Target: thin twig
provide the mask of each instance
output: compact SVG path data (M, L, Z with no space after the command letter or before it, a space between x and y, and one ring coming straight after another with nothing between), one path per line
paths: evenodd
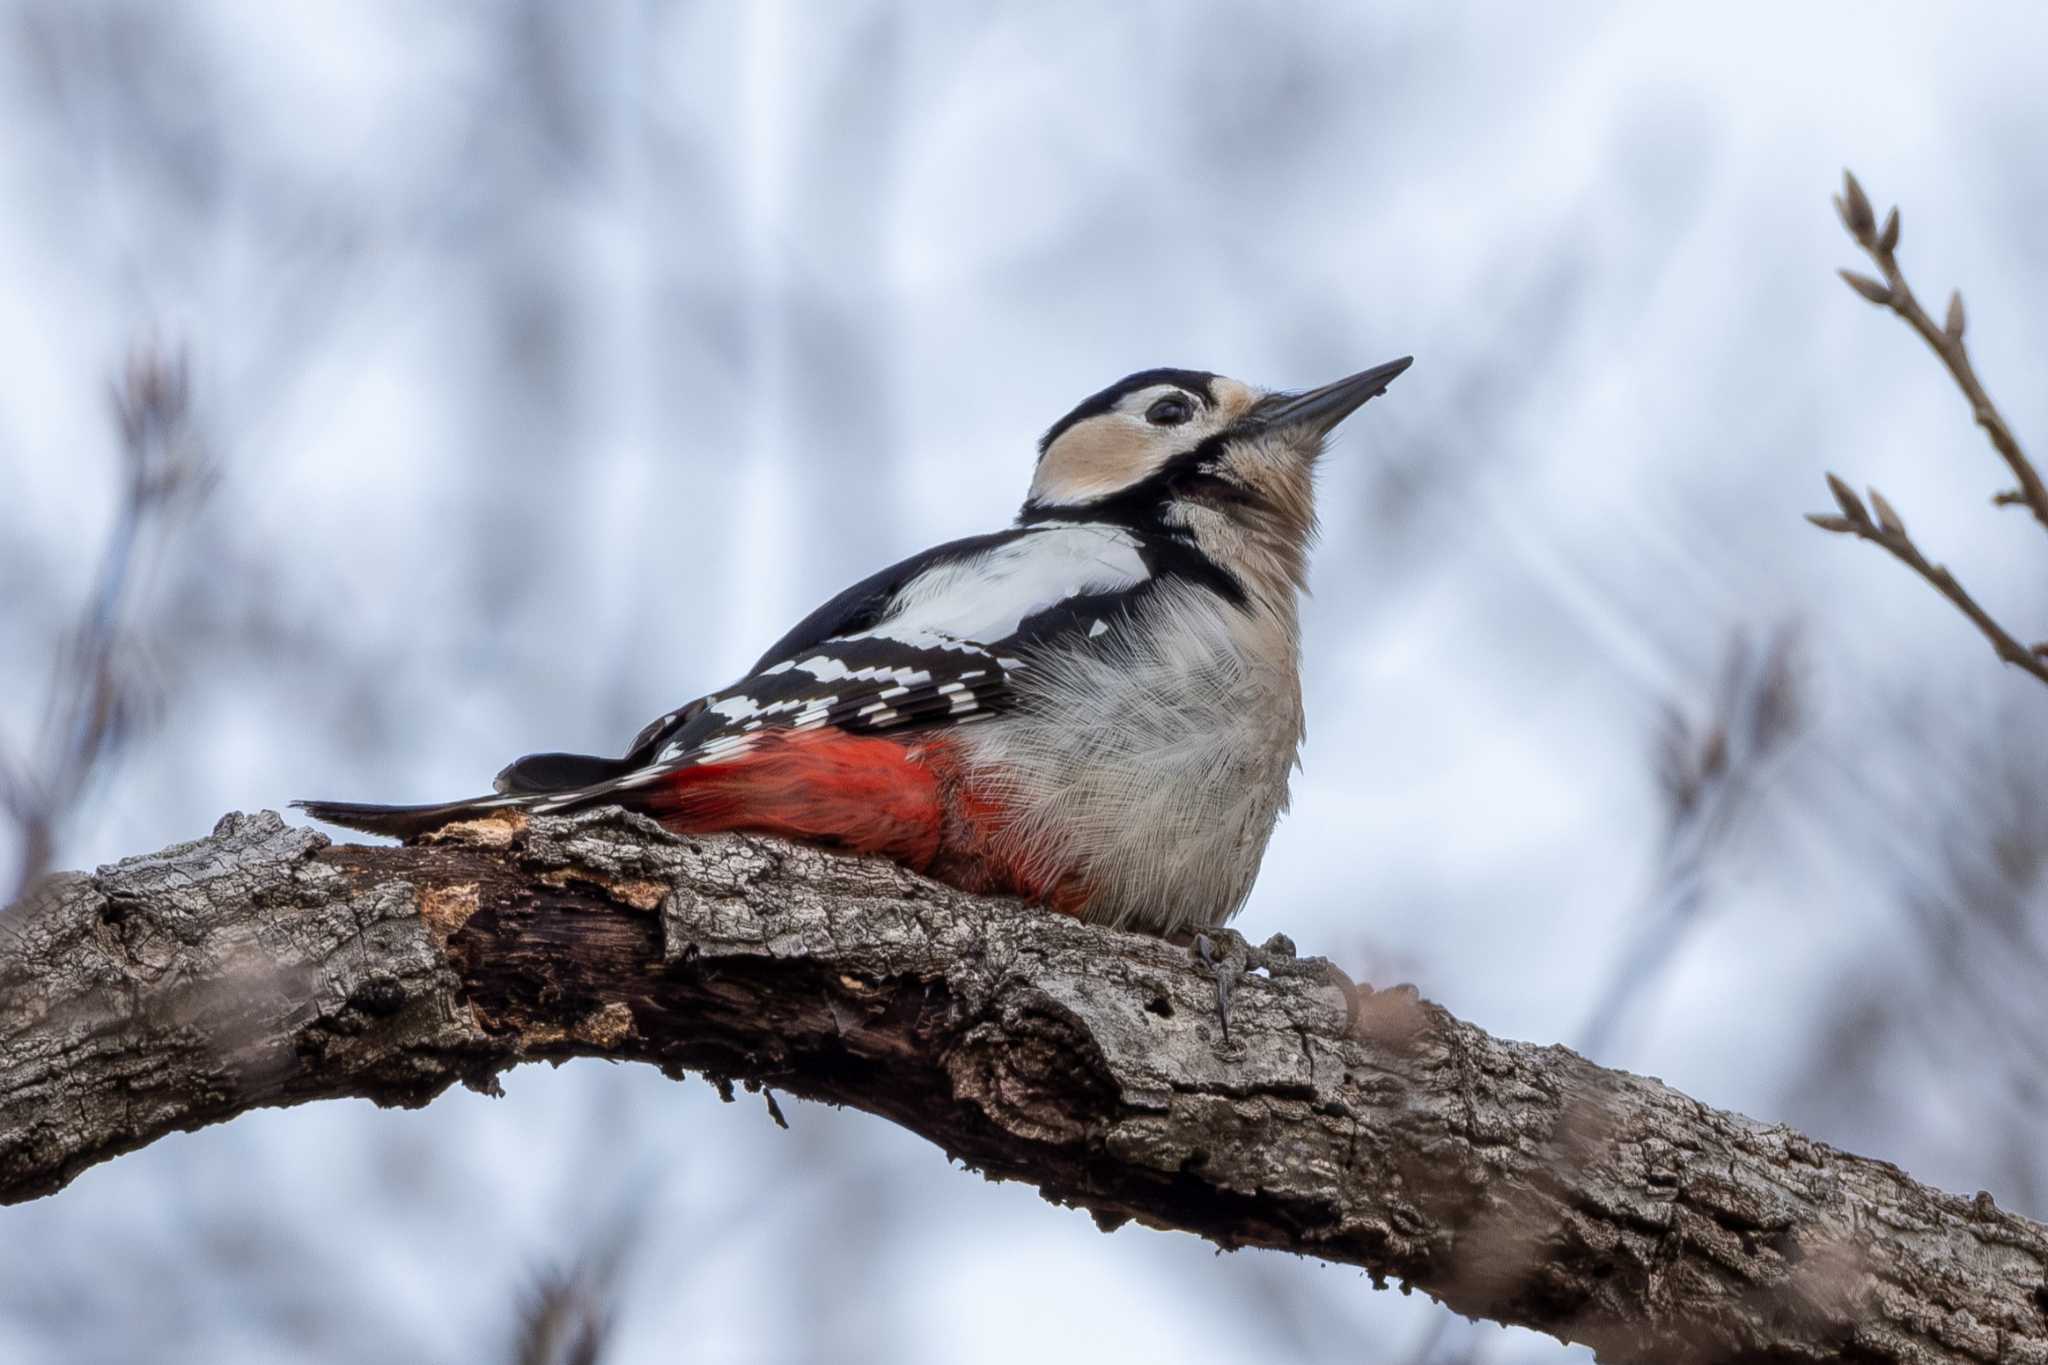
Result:
M1906 281L1895 257L1900 228L1897 208L1891 209L1881 228L1876 225L1867 197L1853 175L1844 171L1844 192L1834 200L1848 231L1884 275L1884 284L1845 270L1842 277L1865 299L1890 309L1914 328L1944 363L1970 404L1975 418L2013 474L2019 489L1998 494L1993 500L1996 505L2027 505L2043 528L2048 528L2048 489L1978 379L1964 343L1965 316L1959 291L1953 291L1944 324L1938 326L1922 307Z
M2026 505L2043 528L2048 528L2048 490L1977 378L1964 344L1965 316L1959 292L1952 293L1944 324L1937 326L1915 298L1896 261L1900 225L1898 209L1892 208L1879 226L1868 199L1854 175L1844 171L1843 191L1834 201L1846 229L1884 275L1882 282L1849 270L1839 271L1846 283L1869 302L1887 307L1910 324L1940 357L1972 406L1973 413L2020 486L1993 495L1994 506ZM1998 656L2048 684L2048 645L2026 646L2002 626L1967 593L1944 566L1930 562L1911 539L1897 513L1874 488L1869 491L1876 519L1844 481L1831 473L1826 477L1842 514L1808 514L1808 520L1828 531L1851 534L1879 545L1915 571L1962 612L1990 642Z
M1878 545L1915 571L1960 610L1982 632L2002 660L2018 666L2048 684L2048 645L2025 646L2007 631L1966 592L1946 567L1929 561L1911 539L1893 508L1872 488L1871 497L1879 512L1874 522L1855 493L1832 472L1826 476L1843 515L1809 513L1807 519L1825 530L1854 535Z

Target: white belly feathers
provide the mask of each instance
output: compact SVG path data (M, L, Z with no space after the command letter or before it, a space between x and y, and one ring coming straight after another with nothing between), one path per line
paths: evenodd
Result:
M1010 811L1010 837L1027 862L1042 872L1077 874L1093 892L1087 919L1163 932L1221 924L1247 897L1286 794L1303 727L1292 612L1280 617L1256 605L1241 610L1208 593L1164 584L1130 619L1083 647L1049 648L1033 654L1017 679L1018 706L998 724L961 732L960 741L977 780Z

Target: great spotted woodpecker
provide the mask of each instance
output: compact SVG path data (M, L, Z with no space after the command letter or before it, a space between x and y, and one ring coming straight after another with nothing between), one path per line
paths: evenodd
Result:
M456 820L614 804L644 811L678 832L758 831L889 858L968 891L1016 895L1085 919L1170 935L1219 927L1244 903L1281 810L1303 732L1297 605L1315 526L1312 477L1328 431L1408 367L1406 357L1302 394L1272 394L1211 373L1163 368L1134 374L1085 400L1045 433L1027 498L1013 528L937 546L856 583L796 624L737 682L652 721L619 759L563 754L528 755L502 770L493 796L423 807L301 802L316 819L408 838Z

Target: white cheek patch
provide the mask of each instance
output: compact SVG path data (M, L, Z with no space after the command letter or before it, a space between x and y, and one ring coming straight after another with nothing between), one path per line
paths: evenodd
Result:
M1150 427L1142 417L1114 411L1090 418L1063 432L1041 458L1029 494L1034 501L1051 506L1094 500L1140 481L1154 471L1170 452L1163 430Z
M1126 395L1115 408L1080 421L1063 431L1043 452L1028 496L1039 506L1085 505L1133 486L1156 473L1168 461L1228 427L1247 414L1263 395L1258 389L1221 376L1209 378L1209 401L1201 402L1177 385L1163 382ZM1190 420L1175 426L1155 426L1145 415L1163 397L1183 397L1195 407Z

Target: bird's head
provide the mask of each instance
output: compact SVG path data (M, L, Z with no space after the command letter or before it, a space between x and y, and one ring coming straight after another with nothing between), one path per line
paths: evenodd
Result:
M1057 519L1108 520L1190 540L1214 562L1254 591L1284 594L1303 585L1307 552L1315 533L1313 472L1330 430L1410 366L1406 357L1303 393L1275 393L1208 372L1159 368L1134 374L1087 399L1050 428L1041 441L1037 469L1019 521L1027 523Z

